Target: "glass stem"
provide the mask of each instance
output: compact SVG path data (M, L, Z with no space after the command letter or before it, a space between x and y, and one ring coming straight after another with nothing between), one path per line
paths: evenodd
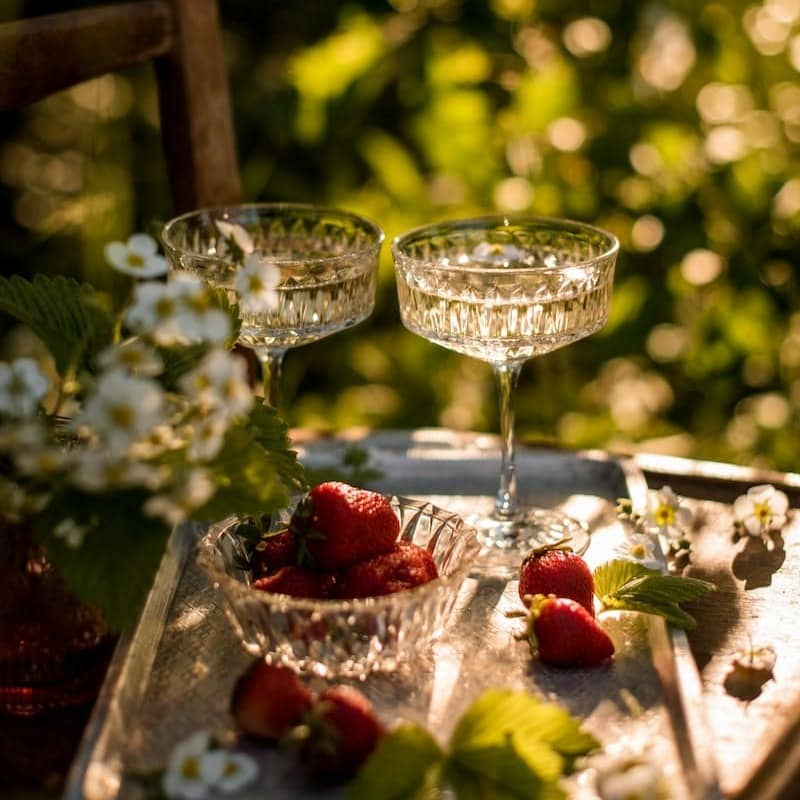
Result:
M279 348L254 348L262 367L262 376L264 391L264 403L278 409L279 401L280 377L282 364L286 350Z
M501 457L500 485L495 502L495 516L503 520L513 518L517 511L518 507L514 444L514 412L512 397L522 366L521 362L510 364L494 364L493 369L498 393L500 417Z

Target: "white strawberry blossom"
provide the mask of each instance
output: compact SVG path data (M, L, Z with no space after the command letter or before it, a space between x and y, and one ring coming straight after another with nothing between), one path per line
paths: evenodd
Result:
M149 336L159 345L167 346L200 342L215 344L224 342L231 335L231 321L227 314L213 305L211 296L206 286L197 278L187 273L177 273L169 284L150 282L139 284L135 289L133 301L126 314L125 323L135 333Z
M781 528L786 523L789 502L785 493L768 484L751 487L747 492L736 499L733 506L733 513L736 521L750 536L760 536Z
M223 412L215 412L207 415L191 424L186 436L188 442L187 451L187 457L191 462L212 460L219 452L224 442L224 438L229 426L228 416Z
M165 398L163 389L153 379L133 377L120 370L112 370L101 375L86 402L84 408L75 421L78 427L83 426L97 433L102 441L112 450L117 452L126 450L133 443L149 434L151 430L163 421L165 413Z
M222 344L231 336L231 321L229 315L213 305L212 298L206 285L198 278L186 272L174 273L170 286L178 300L178 327L187 342L205 342L213 344Z
M167 797L183 800L201 800L207 796L210 790L221 777L223 766L218 760L208 761L207 757L210 746L210 738L208 732L198 732L179 743L173 750L167 768L162 777L162 788Z
M224 794L234 794L253 782L257 778L259 771L257 761L243 753L231 752L224 750L212 750L204 756L207 770L212 774L220 773L213 786Z
M149 516L161 518L170 525L176 525L186 520L192 512L204 505L213 496L216 487L211 476L205 469L196 468L189 471L169 492L152 496L145 501L143 511Z
M682 505L681 500L669 486L663 486L660 490L648 491L648 506L646 518L646 524L671 541L677 541L685 537L686 531L692 520L692 513L686 506Z
M22 475L37 476L46 478L55 475L67 465L69 458L68 453L60 447L41 446L19 450L13 455L17 467Z
M190 736L176 745L170 757L168 765L162 776L161 787L167 797L179 800L202 800L214 789L226 794L231 794L239 791L254 781L259 771L258 766L254 759L242 753L232 752L213 747L208 732L201 731Z
M154 350L139 339L132 338L121 343L110 346L101 352L97 358L98 364L101 368L108 370L117 368L122 369L134 375L152 377L161 374L164 368L163 361Z
M104 249L104 254L109 265L119 272L139 278L152 278L161 276L167 273L168 267L166 259L157 254L158 244L154 238L144 233L132 234L126 243L116 241L108 243Z
M274 264L257 254L251 254L247 259L243 267L237 271L234 283L242 307L246 312L257 313L272 311L276 309L279 301L276 289L280 280L280 271Z
M214 349L207 354L197 367L182 378L180 385L184 392L198 401L233 418L247 413L253 405L254 399L247 378L247 364L242 360L221 349Z
M224 237L231 240L241 250L244 255L250 255L254 250L254 244L252 238L245 228L240 225L217 219L215 224L220 233Z
M182 343L184 339L180 327L179 314L180 306L178 293L172 285L158 282L146 282L137 285L134 290L133 300L125 315L125 322L128 328L136 333L145 334L152 338L157 344L168 346Z
M25 357L17 359L13 363L0 362L0 412L19 418L32 416L37 410L41 401L49 390L51 384L34 359Z
M659 800L665 796L664 780L661 771L652 763L648 761L634 762L598 775L597 784L598 792L602 800Z
M666 564L660 554L660 547L656 539L651 535L647 533L629 532L625 539L615 550L615 557L635 562L651 569L666 570Z
M77 548L81 546L88 530L88 526L78 524L73 518L66 518L58 523L53 530L53 535L57 538L62 539L69 548Z
M85 449L76 453L73 457L69 478L72 484L87 492L96 493L123 488L142 487L154 490L160 488L169 477L169 469L126 458L122 458L116 452L98 449Z
M463 257L465 261L477 260L483 263L489 263L501 266L507 265L511 263L523 262L529 257L529 253L514 245L498 243L482 242L475 247L470 255Z

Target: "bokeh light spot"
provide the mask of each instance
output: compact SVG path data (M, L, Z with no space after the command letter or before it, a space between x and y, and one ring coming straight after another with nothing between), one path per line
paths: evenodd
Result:
M704 285L713 282L722 272L724 265L722 257L716 252L705 249L695 249L686 254L681 263L681 276L689 283L695 285Z

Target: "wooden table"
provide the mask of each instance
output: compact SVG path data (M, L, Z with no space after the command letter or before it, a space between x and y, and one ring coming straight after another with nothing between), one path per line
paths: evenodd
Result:
M725 797L760 800L800 798L800 628L794 617L800 580L800 510L794 512L771 552L755 539L734 543L731 502L751 485L768 482L787 492L793 509L800 509L800 475L757 471L726 465L638 454L635 459L653 489L667 484L687 500L694 514L692 531L693 557L687 573L714 581L719 590L691 608L699 623L689 638L703 684L705 713L713 742L719 780ZM0 721L4 747L0 749L0 796L30 797L30 787L51 795L58 791L66 760L74 749L86 715L86 710L32 721ZM730 679L732 654L751 645L772 645L778 653L773 679L747 691ZM295 432L296 441L309 440L309 431ZM39 758L41 767L34 781L35 770L26 769ZM363 432L351 432L348 436L356 444ZM24 795L18 787L28 786Z

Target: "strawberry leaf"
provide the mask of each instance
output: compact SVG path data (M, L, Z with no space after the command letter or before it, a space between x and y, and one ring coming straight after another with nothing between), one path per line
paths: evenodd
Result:
M415 725L402 725L383 738L377 748L345 790L344 800L356 800L367 797L377 800L402 800L423 795L428 788L431 792L438 789L439 769L443 754L435 739L422 727ZM434 797L440 793L435 791Z
M32 281L15 275L8 278L0 276L0 309L28 326L44 342L54 359L59 375L64 376L70 369L94 371L96 355L113 342L115 321L110 311L103 305L101 297L92 287L61 276L51 277L37 274Z
M680 603L696 598L715 588L714 584L694 578L664 574L631 561L616 559L599 566L594 572L595 590L605 610L626 610L662 616L668 623L681 628L693 628L696 624L694 618L680 607Z
M496 780L493 770L501 762L508 761L511 766L518 760L542 783L551 783L557 780L570 765L573 758L588 752L597 746L597 740L581 731L579 722L557 705L542 702L528 693L502 689L489 690L479 697L459 720L451 740L451 758L463 769L480 773L491 780ZM513 752L513 756L503 752L504 748Z
M84 602L100 607L110 628L119 631L135 622L139 610L148 592L164 551L170 528L158 520L143 516L141 509L145 495L139 490L122 490L104 495L88 496L76 490L63 490L55 494L47 507L36 519L37 535L45 545L49 560L54 564L72 592ZM62 519L72 519L90 529L80 547L70 547L54 534L55 527Z
M459 800L464 796L466 787L470 787L466 797L473 796L483 798L507 797L512 798L539 798L541 788L545 782L517 751L511 741L504 744L490 745L480 748L454 753L449 760L447 773L449 781L456 787L456 794Z

